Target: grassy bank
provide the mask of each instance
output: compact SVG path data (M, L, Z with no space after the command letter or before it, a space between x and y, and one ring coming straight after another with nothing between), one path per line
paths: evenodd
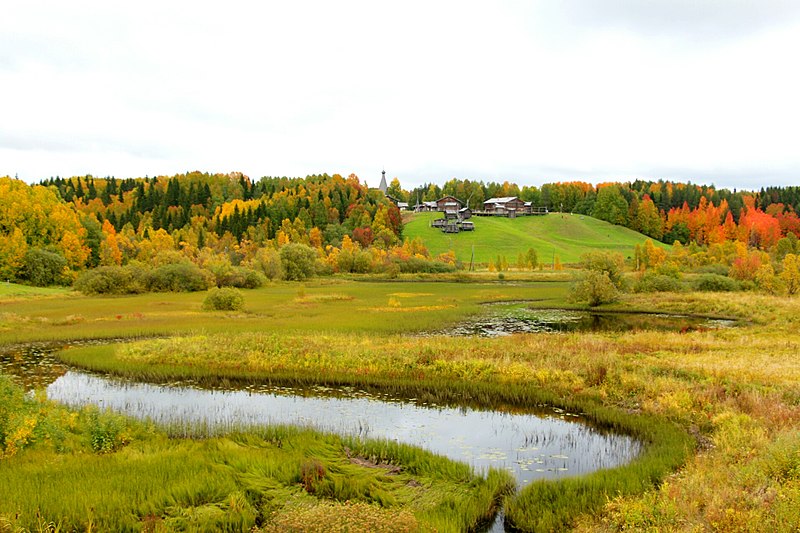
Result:
M178 378L188 378L209 384L234 381L285 384L355 385L440 404L448 403L486 408L515 409L539 405L558 405L575 412L581 412L601 427L631 434L647 443L644 453L631 464L575 480L536 483L511 500L506 509L507 519L523 530L548 530L561 527L579 513L598 509L610 496L642 492L684 462L693 446L691 438L676 425L659 417L648 416L603 406L591 393L579 393L580 383L589 377L576 374L545 372L532 373L531 346L516 339L465 339L456 349L446 337L419 339L399 337L373 338L369 336L301 335L294 337L254 334L232 338L222 335L151 340L127 345L89 347L65 352L61 356L68 362L97 370L150 380L171 381ZM488 354L480 359L473 358L473 352Z
M469 467L409 446L386 441L349 439L292 427L267 427L190 439L171 438L166 430L88 408L74 413L44 400L28 398L6 378L0 375L0 427L3 446L0 467L0 530L116 531L131 530L216 530L239 531L260 527L273 531L294 527L341 527L353 530L416 531L465 531L488 519L514 484L507 473L492 470L484 477L474 474Z

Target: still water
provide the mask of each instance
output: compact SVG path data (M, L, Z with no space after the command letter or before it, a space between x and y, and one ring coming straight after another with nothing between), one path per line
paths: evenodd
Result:
M520 488L537 479L552 479L583 474L628 463L640 453L643 444L630 437L595 428L579 415L554 408L540 408L521 411L495 410L437 405L410 398L396 398L349 388L296 388L255 386L221 389L205 389L191 383L155 385L83 372L63 366L52 355L53 347L29 347L0 353L0 371L16 376L27 388L45 388L49 398L72 407L95 405L138 418L173 425L197 425L219 430L253 424L288 424L312 427L325 431L368 438L388 439L414 445L471 465L479 472L493 466L511 472ZM492 531L502 531L502 514L489 526Z
M362 391L328 389L295 391L291 389L206 390L186 385L156 385L124 381L70 370L47 387L47 397L73 407L93 404L132 416L165 424L199 424L204 427L223 429L240 425L285 424L307 426L334 433L395 440L414 445L470 464L480 471L493 466L510 471L521 485L539 479L581 474L626 463L640 451L640 444L630 437L610 434L587 425L577 416L554 408L534 414L447 407L417 403L415 399L398 399L375 396Z

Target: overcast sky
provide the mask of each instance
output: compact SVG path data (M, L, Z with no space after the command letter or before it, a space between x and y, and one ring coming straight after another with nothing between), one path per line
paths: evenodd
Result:
M28 183L52 176L83 175L133 177L198 170L213 172L241 171L250 176L303 176L314 173L354 174L376 187L383 167L407 189L424 182L441 183L453 177L535 184L565 180L597 181L662 178L750 189L768 185L800 185L800 2L793 0L692 0L410 1L150 2L9 0L0 14L0 175L17 175Z

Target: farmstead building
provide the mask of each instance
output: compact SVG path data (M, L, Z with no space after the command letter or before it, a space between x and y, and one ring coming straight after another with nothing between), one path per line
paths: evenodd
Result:
M512 218L519 214L525 214L525 202L517 197L500 197L498 198L492 198L484 202L484 213L488 215L503 216Z

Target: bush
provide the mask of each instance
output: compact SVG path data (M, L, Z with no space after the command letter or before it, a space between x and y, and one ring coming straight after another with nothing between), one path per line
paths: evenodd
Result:
M159 292L188 292L206 290L213 282L213 276L192 263L174 263L160 266L148 273L147 280L147 286L149 290Z
M145 292L147 287L146 271L133 265L123 267L117 266L105 266L82 272L75 281L74 288L85 294L133 294Z
M727 276L728 272L730 268L724 264L715 263L701 266L694 269L694 272L700 274L713 274L719 276Z
M270 280L280 280L283 276L283 269L280 255L277 249L269 247L257 249L254 257L247 266L260 273Z
M420 258L413 257L406 260L397 262L401 272L404 273L439 273L454 272L456 269L455 265L432 261Z
M372 258L371 254L367 251L363 250L358 250L354 255L353 268L353 272L360 273L369 273L372 269Z
M312 277L315 273L315 267L317 254L315 250L305 245L297 243L290 243L283 246L280 250L280 256L285 279L301 281Z
M231 288L219 288L215 287L210 289L202 305L202 310L220 310L237 311L243 309L244 305L244 298L242 294L239 290Z
M594 272L601 273L606 273L608 278L616 289L621 289L623 284L623 277L624 259L621 254L608 252L597 251L584 254L581 257L581 268Z
M634 286L634 291L639 293L644 292L678 292L682 290L683 286L679 280L672 276L661 274L652 274L648 273L637 280Z
M24 257L20 275L21 278L33 285L44 287L56 284L66 284L67 260L61 255L51 251L37 248L33 248L28 251Z
M261 287L265 281L265 277L261 274L248 268L238 267L233 267L221 278L216 279L219 287L231 287L251 289Z
M592 307L607 303L611 303L615 301L619 298L619 293L616 286L611 280L607 272L599 272L594 270L590 270L582 273L570 289L569 299L574 302L584 302Z
M727 277L715 274L703 274L695 279L693 283L693 288L698 291L717 292L730 292L740 290L740 285L737 281Z

